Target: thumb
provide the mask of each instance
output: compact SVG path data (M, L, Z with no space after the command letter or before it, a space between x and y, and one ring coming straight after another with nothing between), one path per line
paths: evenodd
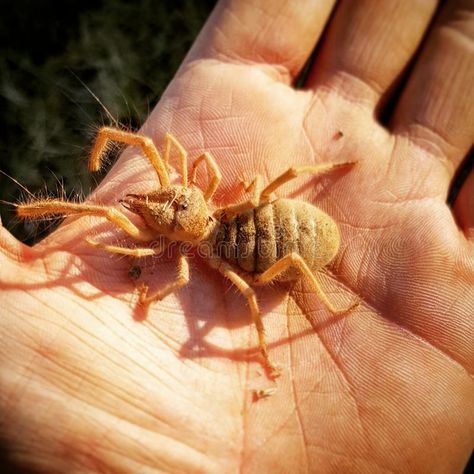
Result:
M32 249L19 241L5 228L3 226L0 215L0 289L2 283L5 279L6 263L13 263L18 265L22 262L28 259L28 258L32 253Z

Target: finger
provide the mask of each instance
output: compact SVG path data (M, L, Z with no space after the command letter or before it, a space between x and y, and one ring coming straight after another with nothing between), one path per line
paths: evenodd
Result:
M0 291L7 290L13 286L11 285L19 285L22 280L19 277L20 271L22 267L26 262L30 262L35 256L34 250L18 241L8 230L3 227L0 219Z
M474 1L457 1L448 5L428 37L392 119L393 129L396 134L407 136L415 145L428 151L448 166L448 176L452 176L460 162L465 157L474 139Z
M461 188L454 204L453 209L454 214L458 223L458 224L468 239L474 242L474 159L473 161L473 166L470 173Z
M23 244L12 235L8 230L3 227L2 222L0 217L0 269L2 266L2 259L6 258L10 258L16 260L20 260L24 254L30 248ZM0 288L2 279L0 275Z
M436 0L385 0L381 2L366 0L356 1L346 0L337 8L334 18L329 26L328 34L323 43L321 51L312 69L307 85L314 88L321 86L328 87L373 109L380 98L394 82L411 59L425 32L436 8Z
M304 0L297 2L270 0L221 0L211 16L186 59L185 64L200 58L211 58L223 61L266 66L266 70L279 79L291 83L299 73L310 55L322 32L333 7L335 0Z

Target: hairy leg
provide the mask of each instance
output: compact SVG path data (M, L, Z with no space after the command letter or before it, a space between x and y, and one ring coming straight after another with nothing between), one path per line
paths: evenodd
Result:
M110 253L129 256L139 258L156 255L162 251L164 247L152 248L131 248L106 244L101 243L89 238L85 238L86 242L94 248L98 248L105 251Z
M227 206L216 211L216 214L225 215L226 218L230 218L233 216L251 209L258 207L260 203L260 197L263 187L263 177L260 175L256 175L254 179L245 189L246 192L250 192L252 193L251 197L247 200L241 203Z
M215 192L222 178L222 175L216 161L209 153L205 152L197 158L193 165L191 175L191 184L195 184L196 178L197 168L201 162L205 163L209 173L212 177L206 190L204 195L206 202L210 200Z
M178 152L180 160L181 165L182 183L184 188L186 188L188 184L188 176L187 157L187 153L183 146L179 142L172 134L168 133L165 136L165 151L164 160L166 167L169 163L171 151L171 145L174 145Z
M178 277L174 282L169 284L165 287L159 290L155 293L149 296L148 293L149 287L145 284L141 287L139 301L140 299L140 303L147 305L155 301L161 300L170 294L178 290L189 282L189 265L187 260L185 256L180 253L178 261Z
M285 256L272 265L271 267L261 274L255 279L255 284L264 284L270 282L291 267L298 269L302 275L308 279L318 297L329 310L334 314L343 314L350 311L359 304L358 298L347 307L343 308L336 308L328 299L316 278L314 274L300 255L296 253L292 253Z
M154 168L158 176L162 186L169 186L170 182L168 172L158 151L155 146L153 141L149 137L108 127L104 127L99 130L95 144L93 148L89 162L89 170L94 172L100 169L102 158L107 148L108 143L112 141L134 146L140 147Z
M277 188L303 174L309 174L318 175L332 170L338 168L356 164L354 160L349 162L331 163L324 163L312 166L295 166L291 167L285 172L269 183L263 190L260 195L260 202L265 202L269 197Z
M140 229L133 224L122 212L115 208L110 206L104 206L95 204L75 203L59 200L40 200L27 204L20 204L16 206L18 216L24 218L42 218L50 216L69 215L90 215L103 217L123 230L130 236L141 241L149 241L156 237L152 232L146 229Z
M243 295L246 298L251 312L252 318L257 330L260 350L265 362L265 365L269 372L270 377L275 378L279 376L280 372L276 365L271 362L268 351L265 334L265 331L257 301L255 292L245 280L239 275L235 271L228 263L216 257L213 257L208 260L209 265L217 270L225 277L231 281Z

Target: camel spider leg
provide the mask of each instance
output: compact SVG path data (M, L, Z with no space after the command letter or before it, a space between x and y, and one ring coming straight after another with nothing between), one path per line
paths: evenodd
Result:
M279 376L280 372L276 365L271 362L268 351L265 334L265 331L257 301L255 292L245 280L239 275L234 270L228 263L217 257L213 257L208 260L209 265L220 272L225 277L231 281L243 295L247 300L251 313L252 318L258 333L259 345L260 351L264 359L266 367L268 368L271 377L275 378Z
M172 134L166 132L165 139L165 150L164 161L166 166L169 166L169 162L171 150L171 145L174 145L178 151L180 159L181 165L181 170L183 187L186 188L188 184L188 176L187 157L187 153L184 148Z
M180 253L178 261L178 277L174 282L169 284L152 295L148 296L149 287L145 284L141 287L139 300L141 304L147 305L155 301L161 300L170 294L173 293L182 287L186 285L189 281L189 265L186 257Z
M289 181L303 174L312 174L316 175L321 174L336 168L355 164L357 162L353 161L352 162L332 163L324 163L316 165L291 167L285 172L269 183L263 190L260 195L260 202L268 200L270 194L274 192L278 188Z
M105 251L110 253L129 256L139 258L157 255L163 251L163 247L147 248L131 248L119 246L112 245L101 243L89 238L85 238L86 242L93 247L98 248Z
M328 163L312 166L291 167L284 173L271 182L263 189L263 179L261 175L257 175L244 191L252 191L252 197L245 202L229 206L218 210L216 214L220 212L225 214L226 218L230 218L235 215L257 207L263 202L267 201L271 193L287 182L303 174L309 173L317 175L338 167L354 164L356 162L346 162L342 163Z
M294 267L300 271L301 275L307 277L311 285L319 298L323 303L333 314L338 315L343 314L348 312L358 305L360 301L357 299L346 308L338 309L331 303L323 291L315 276L302 257L294 252L283 257L272 265L270 268L255 278L255 284L264 284L269 282L276 278L290 267Z
M17 216L26 218L31 217L35 218L59 215L90 215L103 217L120 228L133 238L142 241L148 241L153 240L156 236L152 232L145 229L140 229L133 224L122 212L113 207L92 204L80 203L74 203L58 200L41 200L28 204L21 204L17 205Z
M204 161L206 165L209 172L213 175L209 184L204 194L204 197L206 202L210 200L215 192L222 178L222 175L218 166L215 160L209 153L205 152L197 158L193 164L191 175L191 185L195 184L198 165Z
M95 144L93 148L89 162L89 170L94 172L100 169L103 156L107 148L108 142L113 141L130 145L140 147L156 171L162 186L169 186L170 182L168 173L161 157L152 140L148 137L133 133L123 131L108 127L104 127L99 130Z
M251 192L252 194L248 200L238 204L230 205L226 207L219 209L215 214L224 213L227 219L235 215L246 211L258 207L260 203L260 196L262 192L263 186L263 177L260 175L256 175L254 179L248 186L244 188L246 192Z

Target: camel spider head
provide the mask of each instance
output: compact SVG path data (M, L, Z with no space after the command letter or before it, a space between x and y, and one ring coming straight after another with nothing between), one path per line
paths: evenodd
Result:
M142 217L148 227L174 241L200 241L204 235L212 218L203 194L199 188L193 186L187 187L171 185L146 194L128 194L119 202L130 211Z

